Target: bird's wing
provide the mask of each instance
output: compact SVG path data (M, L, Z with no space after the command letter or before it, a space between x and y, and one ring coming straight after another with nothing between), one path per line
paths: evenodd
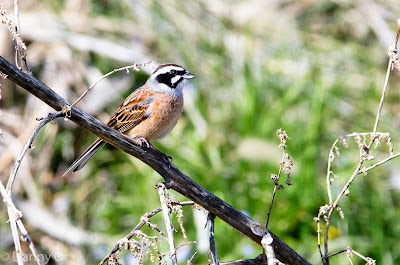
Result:
M153 94L147 90L138 89L131 94L121 105L107 123L108 126L117 130L122 133L128 131L139 124L141 122L149 117L150 113L149 108L154 99Z

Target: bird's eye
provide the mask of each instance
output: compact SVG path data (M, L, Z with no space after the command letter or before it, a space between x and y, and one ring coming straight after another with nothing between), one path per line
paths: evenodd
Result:
M171 69L170 74L175 75L177 74L177 71L176 70L172 70Z

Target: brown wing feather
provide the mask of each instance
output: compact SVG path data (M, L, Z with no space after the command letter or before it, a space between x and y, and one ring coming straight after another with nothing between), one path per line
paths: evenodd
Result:
M147 90L143 89L138 89L131 94L121 105L107 123L108 126L113 128L123 133L131 129L136 126L141 122L149 117L148 109L153 99L152 93Z

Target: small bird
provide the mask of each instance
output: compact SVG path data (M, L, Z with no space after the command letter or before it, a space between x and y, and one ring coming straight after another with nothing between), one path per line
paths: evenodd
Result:
M149 147L149 141L156 140L165 137L175 126L182 113L183 107L183 95L182 90L188 80L196 77L180 65L169 63L165 63L157 67L149 77L145 84L136 90L125 99L107 123L108 126L136 140L141 144L145 143ZM81 169L97 151L107 143L98 137L85 151L66 171L63 176Z

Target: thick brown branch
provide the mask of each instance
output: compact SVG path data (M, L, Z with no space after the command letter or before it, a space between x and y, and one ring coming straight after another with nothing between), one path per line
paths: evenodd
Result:
M262 237L254 234L251 230L250 225L257 223L196 183L178 169L159 151L151 147L147 149L139 147L134 141L110 128L96 119L77 108L73 107L70 113L69 119L116 147L136 157L151 167L161 175L165 180L165 184L167 188L171 188L197 203L212 213L255 242L260 245ZM6 75L8 79L26 90L37 97L51 107L58 111L63 109L70 104L56 93L41 82L33 77L19 70L2 57L0 57L0 71ZM281 261L288 264L310 264L271 232L274 241L274 248L277 258Z

